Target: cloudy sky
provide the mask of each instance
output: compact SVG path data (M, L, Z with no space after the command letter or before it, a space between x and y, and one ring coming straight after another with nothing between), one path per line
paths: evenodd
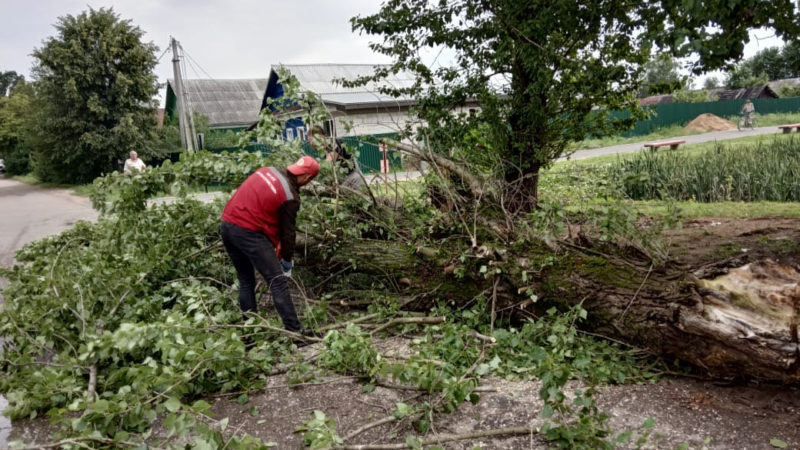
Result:
M266 78L271 65L281 63L376 63L388 61L368 48L368 38L352 33L349 19L357 14L366 15L379 11L380 0L282 0L104 0L0 0L0 71L12 70L28 75L32 64L31 51L41 46L44 39L55 34L53 25L60 16L78 14L86 9L112 6L122 18L129 19L145 32L145 40L152 41L160 48L159 55L168 45L170 36L174 36L193 60L213 78ZM156 69L161 82L172 77L171 55L165 55ZM188 78L208 78L204 73L188 66Z
M369 38L352 33L349 19L356 15L367 15L378 11L381 0L226 0L26 0L0 0L0 71L11 70L27 75L33 62L30 53L46 38L55 34L53 25L60 16L78 14L90 6L96 8L112 6L122 18L129 19L146 33L145 39L153 42L163 51L168 45L170 36L174 36L199 67L194 70L189 65L188 78L227 78L266 78L270 65L281 63L380 63L389 61L368 49ZM755 31L744 55L749 56L761 49L781 44L766 31ZM161 60L156 70L161 82L172 76L171 57L167 54Z

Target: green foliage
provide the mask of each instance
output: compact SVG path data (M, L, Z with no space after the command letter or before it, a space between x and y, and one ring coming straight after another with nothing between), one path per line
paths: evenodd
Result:
M87 12L61 17L55 27L58 34L45 40L42 47L34 50L35 63L33 71L38 94L34 103L34 121L37 132L31 142L36 159L36 173L44 181L78 183L87 183L100 174L117 169L117 161L135 149L145 160L153 155L151 145L155 128L155 105L152 100L158 89L154 72L156 47L151 43L142 43L143 31L126 20L120 19L112 9L91 9Z
M322 411L316 410L312 412L314 418L303 421L303 425L297 428L296 432L303 432L303 443L311 449L328 449L343 443L342 439L338 434L335 427L335 422L329 418Z
M674 92L674 97L676 102L685 103L695 103L708 102L709 100L708 92L704 90L698 90L681 89Z
M726 85L730 88L741 88L762 85L771 80L800 77L800 45L795 41L791 41L781 49L774 47L761 50L753 56L737 64L728 74Z
M662 53L645 64L645 81L640 92L640 96L644 97L649 95L668 94L686 87L687 83L687 78L679 73L680 63L668 53Z
M20 75L15 71L0 71L0 98L10 96L16 85L21 82L24 83L24 76Z
M688 2L669 0L642 3L630 1L597 3L495 0L488 3L475 0L437 2L392 0L385 3L377 14L352 18L353 29L380 38L370 48L393 59L394 65L358 82L378 81L391 73L408 72L416 76L416 83L410 88L384 87L383 93L418 97L417 113L427 124L418 130L417 137L435 151L445 154L464 145L463 137L483 125L487 127L489 147L465 150L483 152L488 148L497 152L496 178L504 180L505 209L529 212L536 205L538 172L564 153L569 143L590 135L601 136L627 129L644 116L634 96L642 84L643 67L656 47L680 56L696 53L700 56L694 71L712 70L740 57L750 29L769 25L781 35L797 36L800 31L791 0L768 2L750 0L731 6L728 1ZM451 54L452 65L438 63L433 69L424 63L430 50ZM452 108L467 105L468 100L476 100L481 109L473 115ZM625 109L633 112L629 118L616 118L608 112Z
M769 80L769 78L766 73L760 72L761 73L754 72L752 67L748 66L742 66L733 71L728 73L725 83L726 87L731 89L747 88L766 85Z
M32 112L32 103L34 96L34 92L31 86L24 83L24 79L19 79L14 83L14 87L10 89L10 97L0 96L0 154L4 158L7 172L11 175L20 175L28 172L30 167L28 137L31 132L30 123Z
M777 139L768 143L760 143L744 146L733 146L718 144L715 148L693 156L682 152L643 152L617 164L608 174L620 181L627 196L634 199L660 199L695 200L701 202L736 201L756 201L760 200L797 202L800 198L800 187L796 175L800 169L800 142L792 136L788 139Z
M380 369L378 352L371 346L371 339L356 326L351 324L341 333L336 330L329 332L323 342L325 347L321 355L321 360L324 366L339 373L361 376L370 378L375 376L376 371Z
M800 86L793 86L785 84L778 87L777 92L780 98L800 97Z

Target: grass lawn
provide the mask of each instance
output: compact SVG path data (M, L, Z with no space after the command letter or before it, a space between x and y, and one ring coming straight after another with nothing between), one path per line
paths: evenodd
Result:
M571 161L558 161L549 170L542 172L540 191L543 200L560 202L570 211L579 211L606 203L609 192L605 171L607 167L624 160L637 157L637 153L617 154ZM682 218L703 217L729 217L738 218L777 217L800 218L800 203L786 202L720 202L708 203L692 201L672 202L680 212ZM676 151L690 155L696 155L719 148L723 151L727 149L757 144L768 145L776 142L800 138L792 134L772 134L746 137L724 141L685 145ZM656 200L643 200L637 201L627 200L628 204L639 212L649 215L662 215L667 213L669 202ZM663 149L657 151L672 151Z
M44 182L34 175L30 173L29 174L13 176L10 178L16 181L45 188L58 189L69 189L73 191L73 193L79 196L88 197L92 187L92 184L77 185L73 184L61 184Z
M688 201L673 203L680 211L680 218L709 217L754 218L761 217L773 217L800 218L800 204L796 203L782 202L722 202L706 203ZM631 203L638 212L649 215L664 215L667 211L667 202L661 201L635 201Z

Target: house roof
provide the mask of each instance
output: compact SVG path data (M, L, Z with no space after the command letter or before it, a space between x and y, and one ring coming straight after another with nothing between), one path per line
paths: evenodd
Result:
M344 110L374 107L407 106L415 102L411 97L395 97L378 92L380 87L404 88L411 87L415 81L414 76L404 71L398 74L391 74L379 83L371 82L363 86L355 87L344 87L336 80L354 80L360 77L372 75L376 68L385 68L390 66L385 65L365 64L315 64L311 65L278 65L272 66L272 72L276 74L278 69L282 67L294 75L303 88L317 94L326 105Z
M772 90L777 92L780 87L786 85L793 87L800 87L800 78L785 78L787 79L782 79L770 81L768 85Z
M756 86L756 87L736 89L715 89L709 90L709 97L712 98L716 97L719 100L731 100L753 98L778 98L778 95L767 85Z
M641 106L650 106L654 105L663 104L674 103L674 96L671 94L661 94L663 95L658 95L641 98L639 102Z
M243 127L251 124L257 119L260 109L262 98L267 85L267 78L263 79L230 79L202 80L196 79L184 80L184 88L187 94L189 107L193 111L207 116L210 128L224 128ZM168 91L167 96L174 95L173 82L171 78L168 82Z

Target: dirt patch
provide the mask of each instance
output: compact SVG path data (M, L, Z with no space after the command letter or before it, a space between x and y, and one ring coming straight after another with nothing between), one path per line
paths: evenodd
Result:
M667 232L666 237L670 244L670 254L675 259L693 270L708 264L731 258L741 258L743 264L760 259L770 259L783 264L796 267L800 259L800 219L766 218L742 219L718 217L687 219L680 230Z
M685 130L690 131L705 132L716 131L723 131L732 130L737 128L736 124L710 113L706 113L698 116L684 127Z

